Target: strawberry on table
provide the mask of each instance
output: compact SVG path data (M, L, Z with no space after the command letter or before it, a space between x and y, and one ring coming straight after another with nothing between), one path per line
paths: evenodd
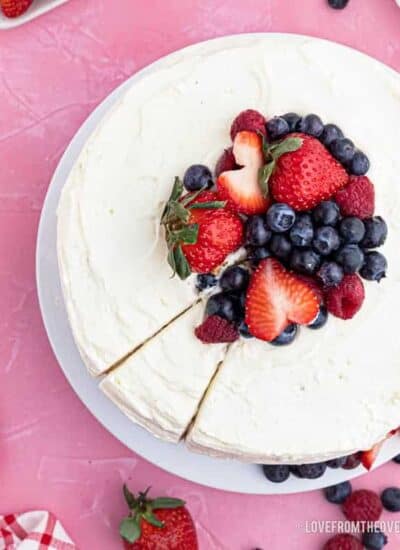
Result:
M124 495L130 510L129 515L120 524L120 534L123 539L125 550L198 550L197 535L193 521L184 501L167 497L152 499L148 498L148 490L135 496L124 485Z
M0 6L3 13L6 17L11 18L15 18L20 16L27 11L31 4L32 4L33 0L0 0Z

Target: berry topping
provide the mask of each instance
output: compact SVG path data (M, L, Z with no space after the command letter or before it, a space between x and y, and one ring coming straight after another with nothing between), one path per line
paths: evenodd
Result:
M285 235L279 234L275 234L272 238L270 242L269 248L273 255L282 260L285 260L289 258L292 248L291 242L289 240Z
M316 278L306 275L300 274L296 274L296 277L300 280L305 283L312 289L318 300L318 303L321 304L323 303L324 299L323 291L319 282Z
M342 467L346 470L351 470L357 468L360 464L361 460L360 459L360 453L355 453L346 457L346 461Z
M331 142L330 146L330 150L335 159L343 165L348 165L352 160L355 154L355 150L354 145L352 141L346 138L340 138Z
M348 457L346 456L342 456L344 457L340 457L333 459L327 461L327 466L330 468L335 469L342 468L345 464L347 460Z
M321 136L320 137L321 142L327 147L329 147L331 143L335 140L343 137L343 133L339 127L333 124L328 124L324 126L324 129Z
M239 333L234 324L217 315L211 315L204 320L202 324L195 329L195 336L204 343L228 343L236 341L239 337Z
M284 115L283 114L282 118L285 119L289 126L289 131L293 133L296 129L297 125L301 119L301 118L298 114L294 113L288 113Z
M266 219L268 227L273 231L277 233L285 232L289 230L293 225L296 219L296 215L294 211L291 207L286 204L282 203L274 203L268 210L266 215Z
M216 315L225 319L231 322L237 321L239 314L239 306L236 298L228 293L218 293L214 294L208 299L206 307L206 316L212 316Z
M363 303L365 296L365 292L363 284L360 278L356 275L345 275L342 281L338 286L327 289L326 294L326 305L329 312L337 317L345 320L350 319L359 311Z
M317 274L322 283L325 288L334 287L340 284L343 279L344 275L343 269L340 265L335 262L331 261L327 261L322 264Z
M309 275L313 275L319 267L320 263L320 256L314 251L305 247L304 249L295 249L292 254L290 261L290 267L295 271L301 274Z
M365 254L364 264L360 271L360 275L367 280L380 282L382 278L386 277L387 261L384 255L377 251L373 251Z
M308 328L315 330L322 328L326 323L328 319L328 314L327 309L323 306L322 305L317 316L313 322L308 325Z
M292 343L296 337L298 330L298 326L295 324L290 324L282 331L280 335L269 343L275 346L283 346L288 345Z
M248 257L252 262L257 263L261 260L269 257L272 255L270 250L265 246L261 246L261 247L254 248L250 248L248 251Z
M383 505L386 510L393 512L400 512L400 488L395 487L391 487L384 490L381 495L381 500Z
M331 201L323 201L317 205L313 211L313 219L317 225L324 225L335 226L339 220L340 214L339 207L335 202Z
M228 200L234 209L241 213L250 215L265 212L269 205L269 199L263 196L259 182L259 171L264 163L263 145L261 137L256 133L248 131L240 131L235 138L233 148L233 153L238 164L242 166L240 169L221 173L217 181L217 186L220 198L223 200Z
M246 313L245 320L252 334L261 340L271 341L278 337L290 323L308 324L314 320L319 310L319 302L318 298L309 285L302 281L294 275L285 270L283 266L275 259L268 258L261 262L251 278L246 300Z
M348 244L339 249L335 256L336 261L342 266L345 273L350 274L358 272L361 268L364 262L364 254L357 244Z
M278 158L270 180L272 194L276 201L286 203L296 210L307 210L314 207L323 200L328 199L347 184L348 176L344 169L329 153L326 149L316 138L303 134L296 133L291 136L302 140L301 147L294 151L283 154Z
M201 273L203 274L198 274L196 280L196 287L198 291L202 291L208 288L214 287L217 283L217 279L215 275L211 273Z
M361 219L351 216L343 219L340 223L339 228L339 232L342 238L344 243L349 244L356 244L360 242L364 238L365 232L365 227Z
M362 534L362 542L367 550L382 550L385 545L387 544L388 540L387 536L381 531L376 526L372 530L368 530Z
M214 172L217 178L222 172L234 170L239 168L236 162L233 152L233 147L229 147L231 148L225 149L221 156L217 162Z
M309 214L300 214L296 216L296 220L290 231L290 240L295 246L303 248L311 245L314 235L314 229L312 219Z
M268 243L271 237L271 232L268 228L265 221L264 217L263 218L261 215L249 217L246 223L245 230L245 240L246 244L253 246L262 246Z
M286 481L290 475L290 470L289 466L285 465L263 465L263 471L266 478L270 481L276 483L280 483Z
M280 139L290 132L290 127L288 122L282 117L274 117L268 121L266 126L270 140L275 140Z
M6 17L11 18L15 18L20 16L27 11L31 4L32 4L33 0L0 0L0 6L3 13Z
M388 230L386 222L380 216L376 216L369 219L364 220L365 228L365 235L361 243L362 246L367 249L376 248L384 244L385 240L386 241Z
M352 491L352 487L350 482L346 481L336 485L325 488L324 493L326 498L330 503L337 504L341 504L348 498Z
M322 463L306 464L300 465L292 467L291 471L295 475L300 478L311 479L316 479L320 477L325 473L326 469L326 462L320 462Z
M369 490L357 490L350 495L343 504L343 510L344 514L348 520L356 522L360 521L373 522L378 520L382 513L382 504L377 494Z
M245 338L253 338L253 336L250 331L248 326L247 325L244 321L241 321L238 327L240 335L244 337Z
M296 128L299 132L313 136L317 138L321 136L324 130L324 126L321 120L317 115L313 114L309 114L301 119L298 123Z
M362 219L368 218L373 215L375 207L375 192L374 187L368 177L362 176L350 176L348 185L336 193L335 200L339 206L343 216L355 216Z
M227 291L238 291L243 290L248 287L249 277L249 272L245 269L239 266L233 266L227 268L222 275L220 279L220 285L222 290Z
M340 245L340 239L336 229L330 226L324 226L317 228L313 241L313 246L316 251L320 254L325 256L331 254L333 251L338 249Z
M362 176L366 174L369 170L370 164L368 157L364 153L360 151L356 151L349 165L349 171L354 175L358 176Z
M349 534L337 534L332 538L324 545L323 550L363 550L363 546L359 540L353 536ZM331 2L348 1L346 0L328 0Z
M384 442L384 440L375 445L370 449L366 451L362 451L360 454L360 459L362 464L367 470L371 469L377 457Z
M256 110L248 109L249 110L242 111L234 120L231 127L230 134L233 142L235 140L236 136L239 132L246 131L253 132L259 134L266 135L266 120L264 116Z
M211 171L204 165L197 164L189 167L186 171L184 175L183 183L185 188L189 191L197 191L201 189L205 189L213 187L213 181Z

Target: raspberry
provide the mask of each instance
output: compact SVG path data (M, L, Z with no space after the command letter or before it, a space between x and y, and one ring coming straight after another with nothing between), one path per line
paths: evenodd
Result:
M363 283L359 277L355 274L350 275L345 275L341 283L336 287L331 287L327 289L325 295L327 308L330 313L342 319L351 319L360 309L365 297L365 292Z
M369 490L359 490L352 493L346 500L343 505L343 511L347 519L355 522L359 521L372 522L377 521L381 516L383 508L380 498L377 494Z
M347 216L355 216L363 219L372 217L375 209L375 192L374 187L368 177L364 176L350 176L348 185L336 193L335 199L340 208L342 215Z
M239 338L239 333L234 325L225 319L216 315L212 315L205 320L202 324L195 329L195 336L204 343L224 343L233 342Z
M233 141L237 133L245 130L263 134L266 137L266 126L265 128L266 121L265 117L257 111L251 109L247 109L249 110L242 111L234 120L231 127L230 133L232 141Z
M347 534L338 534L331 539L327 541L325 545L323 550L363 550L363 546L361 542L357 539L351 535Z
M222 172L234 170L240 168L236 163L235 158L233 154L233 148L232 147L225 149L217 162L215 169L215 176L218 177Z

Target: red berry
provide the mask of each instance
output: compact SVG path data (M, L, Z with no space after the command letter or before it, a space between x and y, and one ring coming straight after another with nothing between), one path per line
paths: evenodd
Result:
M300 274L296 274L297 278L306 283L311 288L318 299L319 303L319 304L323 304L324 300L323 290L321 284L314 278L310 276Z
M367 176L350 176L348 184L344 188L337 192L334 198L340 208L342 215L347 216L355 216L363 219L368 218L373 216L375 207L375 191L372 183Z
M3 12L6 17L13 18L18 17L25 13L30 6L34 0L0 0L0 6Z
M355 522L360 521L368 521L373 522L378 520L382 513L383 507L380 499L378 495L372 491L368 490L359 490L352 493L346 500L343 505L343 511L347 519Z
M349 534L339 534L328 540L324 546L323 550L363 550L363 545L358 539L353 536Z
M359 311L363 303L365 296L364 286L362 280L355 274L345 275L340 284L336 287L331 287L326 290L325 297L326 304L328 311L337 317L345 320L350 319Z
M215 176L218 177L222 172L234 170L239 168L236 162L233 152L233 147L224 150L221 156L217 162L215 169Z
M205 319L205 320L202 324L195 329L195 336L204 343L224 343L233 342L239 338L239 333L234 325L225 319L216 315L213 315Z
M265 117L257 111L252 109L247 109L249 110L242 111L234 120L231 127L230 133L232 141L234 141L236 134L242 131L251 131L256 133L260 133L266 137L266 126L265 128L266 121Z
M343 469L347 470L351 470L356 468L360 465L361 459L360 455L362 454L358 452L348 456L344 465L343 464Z

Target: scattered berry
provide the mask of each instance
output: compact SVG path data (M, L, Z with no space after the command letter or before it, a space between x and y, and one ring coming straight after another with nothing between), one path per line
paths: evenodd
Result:
M315 330L322 328L326 323L328 319L328 314L327 309L323 306L321 306L318 314L314 321L308 325L308 328Z
M185 188L189 191L197 191L201 189L207 189L212 187L214 183L212 177L211 171L204 165L197 164L189 167L185 172L183 181Z
M324 225L335 226L339 220L340 214L339 208L337 204L333 201L323 201L317 205L312 214L314 220L317 225Z
M290 255L292 248L291 242L289 240L285 235L279 234L275 234L272 238L269 245L270 251L278 258L282 260L286 260Z
M361 243L362 246L367 249L376 248L384 244L386 240L388 231L387 225L383 218L379 216L374 217L369 219L364 220L365 228L365 235Z
M383 505L386 510L393 512L400 512L400 489L395 487L391 487L384 490L381 495L381 500Z
M349 165L349 169L352 174L358 176L362 176L364 175L369 171L370 163L368 158L365 154L360 151L356 151L352 160Z
M303 249L295 249L292 254L290 261L290 265L293 270L301 274L310 275L315 273L319 267L320 263L320 256L314 251L310 249L307 248Z
M344 514L348 520L356 522L359 521L373 522L378 520L382 513L382 504L377 494L369 490L357 490L350 495L343 504L343 510Z
M296 337L298 329L298 326L295 324L290 324L282 331L280 335L270 342L270 344L277 346L283 346L288 345L292 343Z
M309 464L298 465L292 468L292 472L298 477L308 479L316 479L320 477L325 473L326 469L326 462L319 463Z
M215 275L211 273L201 273L203 274L198 274L196 280L196 287L198 291L202 291L208 288L214 287L217 283L217 279Z
M354 156L355 152L354 145L352 141L346 138L340 138L331 142L330 146L330 150L335 159L343 165L348 165L352 160Z
M294 211L291 207L286 204L282 203L274 203L268 210L266 215L266 219L268 227L273 231L277 233L285 232L289 230L293 225L296 219L296 215Z
M339 228L339 232L343 240L347 244L357 244L363 240L365 233L365 227L363 223L359 218L352 216L343 219L340 223Z
M270 140L275 140L279 139L283 137L290 132L290 127L287 121L282 117L274 117L268 121L266 126Z
M224 150L221 156L217 162L214 172L217 178L223 172L235 170L239 168L236 162L233 152L233 148L231 147Z
M358 272L361 268L364 262L364 254L358 245L354 244L346 244L338 250L335 256L336 261L342 266L345 273L350 274Z
M343 279L344 275L343 269L340 265L335 262L331 261L327 261L322 264L317 274L322 283L325 288L334 287L339 285Z
M333 251L338 249L340 245L340 240L337 230L330 226L323 226L318 228L317 227L313 241L313 247L318 253L326 256L331 254Z
M362 538L362 542L367 550L381 550L387 544L388 540L387 536L375 526L373 530L369 530L363 533Z
M368 177L364 176L350 176L348 185L336 193L335 200L339 206L343 216L354 216L363 219L373 216L375 205L375 192L374 187Z
M384 255L377 251L373 251L365 254L365 259L364 264L360 271L360 275L367 280L380 282L382 278L386 277L387 261Z
M298 114L294 113L288 113L284 115L283 114L282 118L285 119L289 126L289 131L293 133L296 129L297 125L301 119L301 118Z
M3 13L6 17L11 18L15 18L20 16L27 11L31 4L32 4L33 0L0 0L0 6Z
M208 299L206 307L206 316L218 316L223 318L230 322L236 321L238 317L238 305L236 300L230 294L224 293L217 293L219 294L214 294Z
M301 248L308 247L311 245L314 235L314 230L311 216L308 214L299 214L296 218L295 222L290 231L290 239L292 243L296 246Z
M324 546L323 550L363 550L363 546L359 540L353 536L349 534L337 534L327 542ZM331 2L336 1L340 1L338 0L328 0Z
M324 126L319 116L312 114L307 115L299 121L296 128L299 132L310 135L314 137L319 138L322 134L324 130Z
M263 471L266 478L270 481L275 483L279 483L283 482L287 480L290 474L290 470L289 466L283 465L263 465Z
M344 319L351 319L360 309L363 303L365 296L365 292L363 284L360 278L356 275L345 275L342 281L338 286L327 289L326 294L326 305L329 312L337 317Z
M249 272L245 269L239 266L233 266L227 268L222 275L220 279L220 286L223 291L239 291L247 288L249 280Z
M247 131L256 133L260 133L265 136L266 134L266 120L264 116L256 110L249 109L240 113L234 120L231 127L230 133L232 141L234 141L238 133L243 131Z
M217 315L211 315L204 320L202 324L195 329L195 336L204 343L227 343L236 341L239 337L238 331L234 324Z
M344 457L340 457L333 459L327 461L327 466L330 468L335 469L342 468L345 464L347 460L348 457L346 456L342 456Z
M350 482L346 481L336 485L325 488L324 493L326 498L330 503L337 504L342 504L348 497L352 491L352 487Z
M262 246L268 243L271 237L271 232L266 225L265 220L263 216L257 215L248 218L245 226L245 240L246 244L253 246Z
M329 147L332 142L336 139L342 138L343 137L343 133L339 127L333 124L328 124L324 126L324 129L321 136L320 137L321 142L326 146L324 147Z

